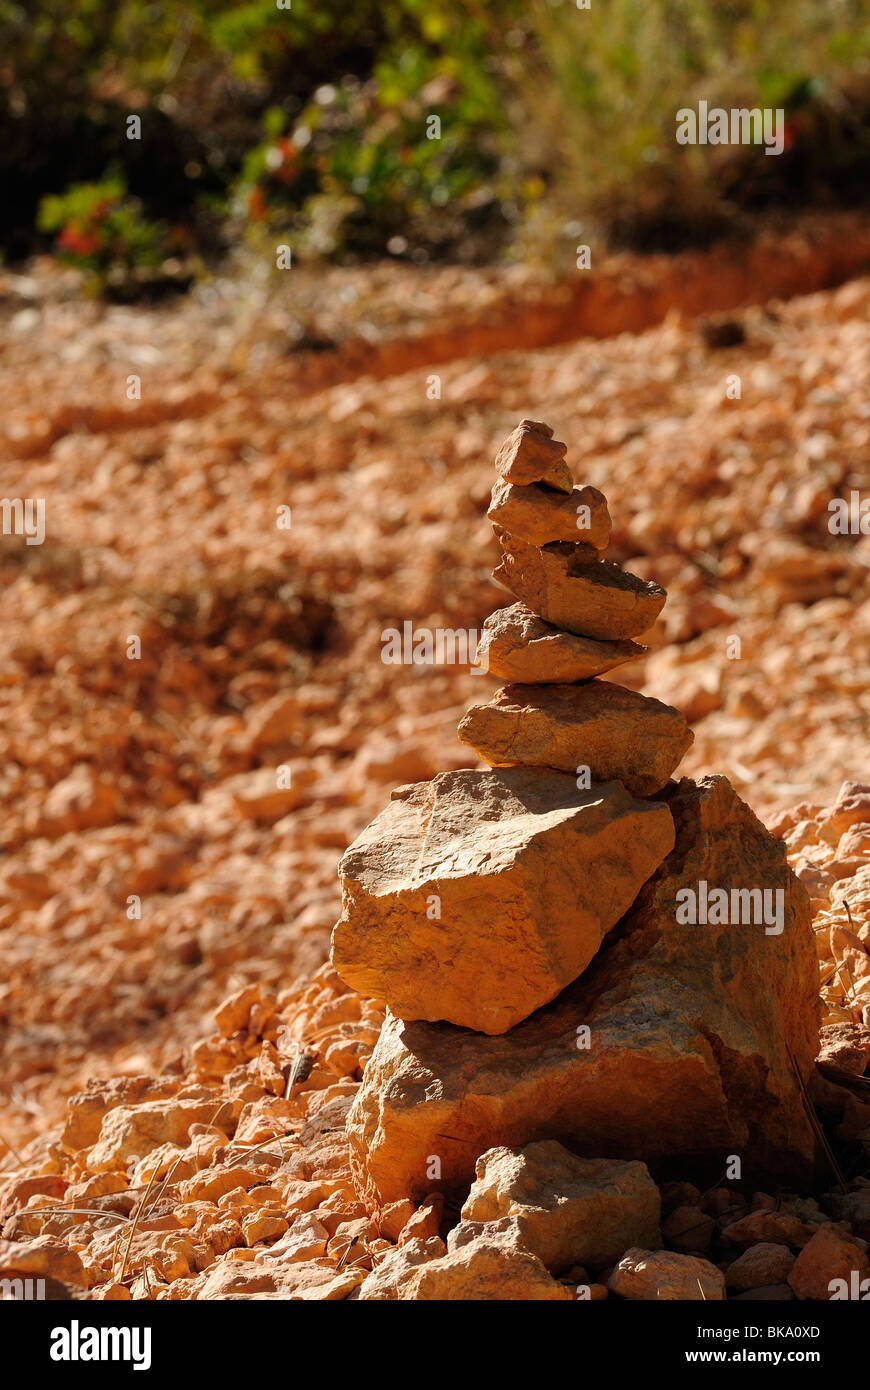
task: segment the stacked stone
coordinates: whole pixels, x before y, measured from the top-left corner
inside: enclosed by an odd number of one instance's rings
[[[593,486],[574,487],[565,458],[566,447],[544,423],[524,419],[504,443],[496,458],[497,479],[488,511],[504,557],[492,576],[521,601],[494,614],[486,622],[477,658],[491,673],[509,681],[488,704],[473,707],[459,725],[458,736],[492,766],[531,765],[578,773],[594,781],[618,780],[634,795],[651,796],[663,787],[692,742],[693,735],[679,710],[597,677],[647,650],[632,640],[653,625],[666,600],[666,591],[655,582],[645,581],[601,557],[610,540],[611,520],[604,495]]]
[[[349,984],[388,1003],[402,1019],[444,1020],[490,1034],[505,1033],[583,972],[611,929],[673,846],[673,822],[665,805],[643,799],[662,788],[693,737],[676,709],[594,677],[645,650],[629,639],[653,623],[667,596],[660,586],[640,580],[600,557],[612,531],[606,500],[595,487],[574,487],[565,459],[566,448],[546,425],[524,419],[499,451],[490,513],[505,557],[495,574],[524,600],[491,616],[477,655],[495,673],[512,679],[489,704],[470,709],[458,732],[494,770],[454,772],[395,792],[392,804],[353,844],[340,864],[345,911],[333,934],[333,963]],[[581,524],[586,541],[572,540]]]
[[[574,487],[561,445],[546,425],[524,419],[502,448],[490,511],[504,556],[494,575],[520,600],[488,619],[478,658],[510,683],[463,718],[458,733],[491,766],[450,772],[394,790],[389,806],[362,832],[340,861],[343,909],[332,938],[332,964],[347,983],[390,1009],[347,1122],[355,1183],[373,1204],[467,1190],[477,1157],[494,1146],[568,1137],[578,1153],[628,1159],[707,1154],[719,1173],[733,1152],[789,1175],[808,1169],[815,1143],[797,1078],[808,1076],[819,1043],[813,1013],[818,977],[808,900],[776,843],[723,777],[668,781],[692,736],[678,711],[598,677],[645,650],[634,641],[661,612],[666,592],[602,558],[612,526],[604,496],[592,487]],[[704,884],[781,891],[783,929],[770,937],[753,925],[688,925],[674,912],[680,891]]]

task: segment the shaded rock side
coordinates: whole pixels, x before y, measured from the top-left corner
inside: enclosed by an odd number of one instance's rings
[[[492,573],[495,580],[513,593],[546,622],[578,635],[608,640],[634,638],[652,626],[666,602],[667,592],[653,581],[646,581],[622,569],[613,562],[599,559],[594,547],[582,543],[558,542],[540,548],[503,532],[499,537],[504,558]]]
[[[544,769],[507,769],[499,771],[458,770],[396,791],[390,804],[347,850],[339,865],[344,907],[332,937],[332,964],[345,981],[361,992],[383,1000],[403,1019],[445,1020],[492,1035],[506,1031],[552,998],[590,963],[602,940],[673,846],[673,822],[665,804],[636,801],[618,782],[579,791],[574,778]]]
[[[788,867],[783,850],[722,776],[684,781],[667,798],[677,829],[676,846],[586,973],[549,1005],[502,1037],[488,1038],[445,1024],[386,1022],[350,1113],[348,1127],[355,1182],[370,1201],[387,1202],[406,1195],[421,1197],[436,1185],[447,1191],[467,1191],[478,1155],[495,1146],[520,1147],[540,1138],[559,1138],[579,1154],[658,1162],[684,1156],[724,1170],[726,1154],[741,1154],[744,1168],[803,1182],[814,1159],[814,1139],[791,1063],[806,1080],[817,1050],[817,968],[807,892]],[[694,925],[676,922],[676,893],[701,881],[725,888],[766,888],[782,892],[783,931],[769,936],[760,925]],[[440,1162],[440,1183],[432,1181],[433,1157]]]
[[[589,768],[592,782],[618,780],[636,796],[652,795],[664,786],[694,740],[684,716],[672,706],[612,683],[595,680],[575,685],[511,684],[500,689],[489,704],[472,706],[458,725],[458,738],[493,766],[544,766],[575,773],[581,766]]]
[[[521,602],[493,612],[485,621],[478,646],[476,661],[491,674],[507,681],[531,684],[544,683],[571,683],[592,678],[646,653],[649,649],[630,640],[608,642],[564,632],[542,620]]]

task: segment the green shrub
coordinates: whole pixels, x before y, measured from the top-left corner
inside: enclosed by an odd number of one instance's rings
[[[145,217],[139,200],[130,196],[121,175],[113,175],[98,183],[73,184],[63,194],[43,197],[38,214],[38,229],[45,233],[55,233],[55,247],[60,258],[86,272],[94,289],[126,297],[147,285],[179,277],[182,268],[176,254],[184,249],[184,237],[171,231],[165,222],[151,221]]]

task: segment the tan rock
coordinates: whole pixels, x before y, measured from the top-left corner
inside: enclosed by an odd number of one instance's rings
[[[347,1266],[332,1277],[321,1281],[319,1277],[312,1279],[309,1288],[297,1285],[292,1296],[294,1300],[305,1301],[343,1301],[363,1283],[366,1270]]]
[[[317,779],[317,771],[300,760],[277,767],[263,767],[228,778],[223,784],[222,790],[229,791],[237,811],[246,818],[267,824],[272,824],[310,799],[312,786]]]
[[[786,1246],[775,1243],[761,1242],[747,1248],[739,1257],[730,1264],[725,1272],[727,1286],[741,1292],[783,1283],[787,1280],[796,1259]]]
[[[0,1239],[0,1270],[2,1274],[52,1278],[64,1284],[87,1289],[94,1281],[92,1275],[84,1265],[78,1253],[63,1242],[47,1236],[38,1236],[29,1242]]]
[[[492,1148],[477,1159],[475,1181],[462,1208],[462,1222],[491,1222],[505,1216],[516,1216],[525,1242],[551,1272],[558,1273],[577,1264],[606,1265],[614,1262],[632,1244],[659,1245],[659,1192],[644,1163],[580,1158],[555,1140],[542,1140],[520,1149]]]
[[[840,1298],[856,1297],[853,1289],[870,1276],[870,1265],[864,1249],[829,1223],[820,1227],[798,1255],[787,1281],[798,1299],[830,1300],[835,1294]]]
[[[144,1099],[157,1099],[165,1097],[172,1089],[147,1076],[117,1078],[108,1082],[94,1080],[89,1083],[87,1090],[72,1096],[67,1103],[67,1122],[61,1137],[62,1147],[72,1150],[87,1148],[97,1142],[106,1112],[121,1105],[135,1105]]]
[[[555,1281],[538,1258],[518,1241],[514,1232],[498,1231],[483,1225],[467,1243],[448,1251],[443,1257],[418,1265],[403,1283],[400,1296],[403,1300],[430,1301],[566,1301],[573,1298],[572,1291]]]
[[[612,562],[600,559],[595,549],[589,545],[558,542],[539,548],[511,535],[501,535],[500,542],[505,556],[493,572],[493,578],[512,592],[545,621],[575,634],[607,640],[634,638],[650,628],[663,608],[667,595],[661,585],[640,579]]]
[[[570,493],[574,484],[565,457],[567,451],[565,444],[552,438],[553,431],[541,422],[523,420],[502,444],[496,456],[495,465],[498,475],[512,483],[524,486],[542,482],[564,493]]]
[[[250,716],[247,725],[251,748],[255,750],[267,749],[276,745],[283,745],[297,733],[300,722],[300,703],[297,695],[293,693],[281,692],[255,709]]]
[[[279,1260],[283,1263],[305,1262],[324,1255],[329,1238],[329,1232],[312,1212],[296,1218],[291,1227],[282,1238],[263,1253],[263,1258]]]
[[[36,1175],[11,1178],[0,1187],[0,1223],[11,1213],[24,1209],[32,1196],[44,1196],[59,1202],[63,1198],[68,1186],[67,1181],[58,1175]]]
[[[496,611],[485,621],[478,647],[476,662],[492,674],[509,682],[531,683],[570,683],[591,678],[644,654],[649,649],[630,641],[606,642],[561,631],[539,618],[521,602]]]
[[[458,726],[458,738],[493,766],[545,766],[575,773],[582,767],[588,768],[592,782],[620,781],[634,796],[649,796],[662,789],[693,741],[693,735],[681,713],[669,705],[607,681],[591,681],[575,685],[505,685],[488,704],[471,706]]]
[[[870,823],[870,784],[846,780],[841,787],[836,800],[828,815],[828,820],[837,836],[841,836],[854,825],[861,823]]]
[[[210,1269],[198,1293],[200,1300],[223,1299],[231,1295],[241,1293],[247,1296],[277,1291],[279,1285],[274,1267],[270,1267],[258,1260],[241,1263],[231,1261],[223,1262]]]
[[[637,801],[615,782],[580,792],[574,779],[542,769],[509,769],[490,772],[463,770],[439,775],[431,782],[398,789],[386,810],[361,834],[340,861],[344,911],[332,934],[332,962],[343,978],[361,993],[386,1000],[399,1017],[444,1020],[485,1033],[503,1033],[549,1000],[584,969],[611,928],[673,845],[671,814],[661,804]]]
[[[830,866],[830,870],[837,878],[849,876],[858,872],[861,867],[870,861],[870,822],[856,822],[843,832],[838,843],[834,860]],[[870,810],[866,813],[870,816]]]
[[[221,1036],[228,1039],[235,1033],[247,1026],[250,1013],[254,1005],[261,1002],[261,989],[259,984],[250,984],[243,987],[224,1000],[215,1013],[215,1023]]]
[[[592,486],[574,487],[568,495],[537,484],[524,487],[500,478],[494,486],[487,515],[496,528],[536,546],[560,541],[585,543],[600,551],[606,548],[610,538],[612,524],[605,495]]]
[[[285,1234],[288,1228],[287,1220],[275,1212],[259,1210],[243,1219],[241,1223],[246,1245],[252,1247],[267,1240],[273,1240]]]
[[[820,1032],[820,1045],[819,1060],[859,1076],[863,1076],[870,1059],[870,1028],[858,1023],[841,1022],[823,1026]]]
[[[208,1100],[180,1100],[172,1099],[141,1104],[135,1107],[120,1106],[109,1111],[102,1120],[98,1143],[89,1151],[88,1166],[93,1173],[112,1171],[123,1167],[133,1155],[142,1156],[164,1143],[185,1146],[192,1124],[220,1123],[224,1113],[230,1113],[229,1101],[221,1112],[211,1096]]]
[[[379,1215],[379,1229],[382,1235],[392,1242],[397,1241],[402,1230],[414,1214],[417,1208],[408,1198],[398,1202],[392,1203],[383,1208]]]
[[[357,1296],[362,1301],[393,1301],[403,1297],[402,1290],[413,1271],[423,1264],[443,1256],[446,1252],[445,1244],[439,1237],[435,1236],[425,1240],[417,1238],[399,1247],[392,1247],[376,1260],[373,1269],[362,1285]]]
[[[818,976],[807,894],[787,866],[783,850],[721,776],[684,781],[667,799],[678,829],[675,850],[643,890],[616,934],[584,974],[552,1003],[502,1037],[483,1037],[443,1024],[387,1020],[347,1120],[355,1183],[372,1199],[383,1203],[429,1193],[432,1155],[441,1160],[441,1191],[468,1189],[477,1155],[494,1146],[518,1147],[556,1133],[580,1153],[648,1161],[682,1153],[723,1166],[726,1154],[737,1152],[766,1171],[806,1179],[814,1154],[814,1139],[788,1053],[804,1079],[810,1074],[817,1048],[816,1007]],[[711,884],[783,890],[783,932],[771,936],[758,925],[699,926],[676,922],[676,892],[703,879]]]
[[[434,1192],[427,1197],[402,1229],[399,1238],[400,1245],[415,1239],[427,1240],[439,1235],[444,1205],[444,1199],[442,1193]]]
[[[725,1297],[725,1280],[720,1270],[706,1260],[690,1255],[667,1251],[653,1252],[638,1248],[627,1250],[607,1282],[608,1289],[622,1298],[634,1301],[723,1301]]]

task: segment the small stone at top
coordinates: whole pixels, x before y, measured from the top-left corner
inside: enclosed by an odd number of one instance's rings
[[[523,420],[503,443],[496,456],[495,465],[497,473],[509,482],[524,486],[536,483],[543,483],[560,491],[571,494],[573,479],[565,459],[567,447],[563,442],[552,439],[552,430],[541,422]]]

